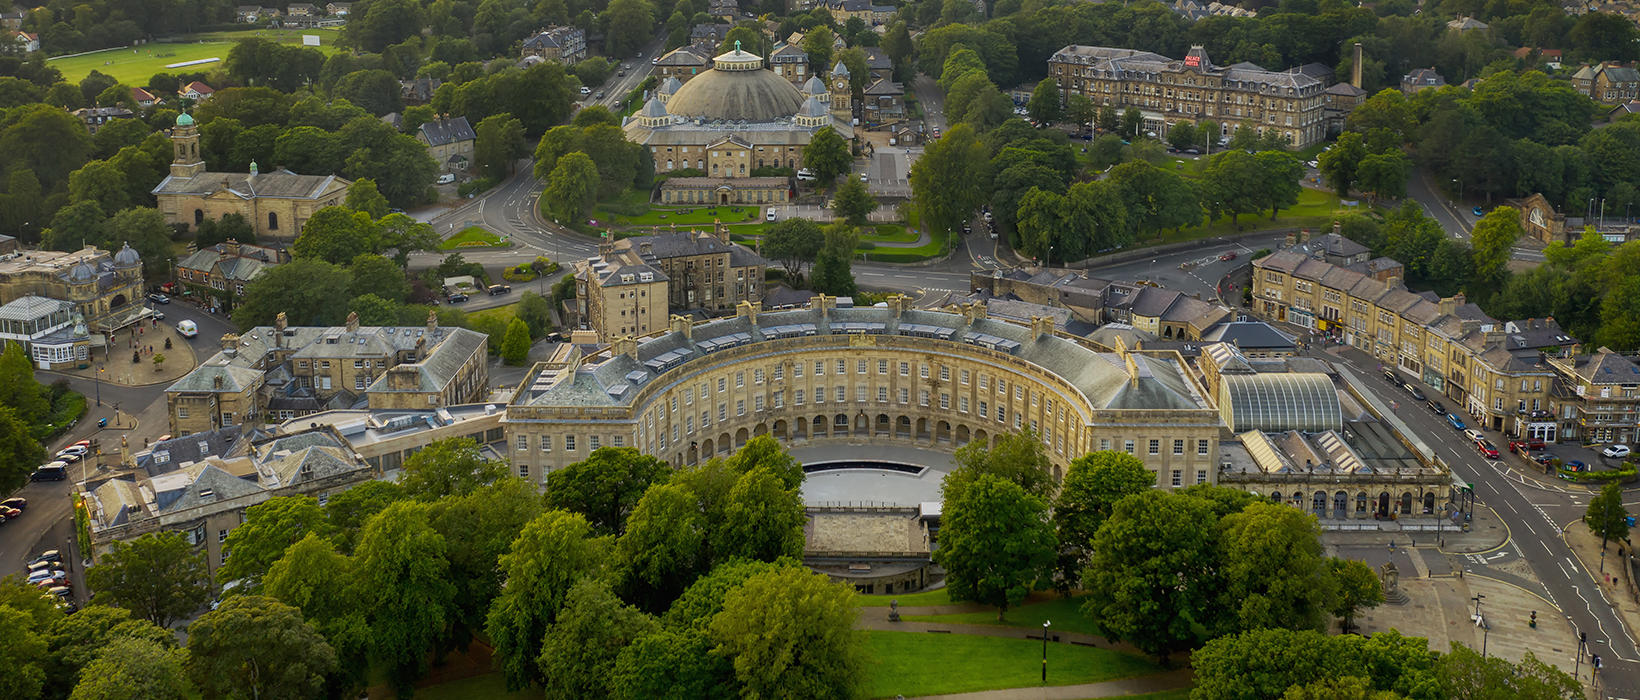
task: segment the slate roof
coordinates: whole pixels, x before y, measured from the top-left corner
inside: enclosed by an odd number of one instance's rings
[[[316,199],[332,189],[332,185],[347,186],[348,182],[332,175],[302,175],[282,169],[253,176],[247,173],[203,172],[191,178],[168,176],[152,190],[151,194],[190,194],[207,195],[225,187],[231,193],[243,199],[262,198],[303,199]]]
[[[869,96],[899,96],[904,95],[904,90],[902,84],[885,79],[880,79],[864,89],[863,94]]]
[[[1627,357],[1608,351],[1594,354],[1576,356],[1571,363],[1571,372],[1595,385],[1614,384],[1640,384],[1640,367]]]
[[[432,348],[424,360],[417,363],[403,363],[393,368],[392,372],[415,371],[421,380],[415,392],[441,392],[472,357],[486,351],[488,335],[459,328],[454,330],[468,332],[451,334]],[[386,380],[388,374],[384,372],[367,391],[374,393],[392,393]]]
[[[633,237],[617,242],[616,252],[631,251],[635,253],[641,250],[641,244],[649,244],[649,251],[641,256],[658,260],[663,259],[729,252],[731,267],[739,267],[769,264],[766,259],[742,245],[734,243],[725,244],[713,236],[686,231]],[[786,184],[783,178],[731,178],[736,182],[746,182],[746,186],[765,186]],[[692,181],[703,181],[711,187],[723,183],[723,178],[673,178],[683,184]]]
[[[450,118],[438,119],[422,124],[418,129],[430,146],[446,145],[463,141],[476,140],[476,135],[465,116]]]
[[[212,362],[198,367],[167,388],[167,392],[223,392],[236,393],[254,385],[263,373],[256,370],[228,363],[218,362],[213,358]],[[222,378],[222,384],[219,389],[216,385],[216,378]]]
[[[1210,342],[1234,343],[1237,347],[1245,349],[1261,349],[1292,350],[1296,349],[1295,338],[1263,322],[1231,322],[1222,324],[1203,334],[1203,342]]]

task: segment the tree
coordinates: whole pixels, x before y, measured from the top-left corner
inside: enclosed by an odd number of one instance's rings
[[[529,328],[522,320],[514,317],[510,322],[507,328],[505,338],[501,347],[501,356],[506,364],[517,366],[523,365],[528,359],[532,343]]]
[[[335,292],[351,288],[351,274],[341,267],[322,260],[296,259],[288,263],[272,267],[248,284],[240,304],[233,311],[234,322],[243,330],[262,325],[270,325],[279,312],[286,313],[291,325],[339,326],[346,314],[347,295]]]
[[[1123,452],[1098,450],[1074,459],[1053,502],[1053,518],[1062,552],[1060,567],[1061,580],[1068,586],[1087,564],[1088,552],[1100,527],[1110,516],[1116,503],[1127,496],[1143,492],[1155,486],[1156,473],[1146,468],[1141,460]]]
[[[304,225],[302,231],[292,246],[292,257],[297,258],[319,259],[335,264],[345,264],[362,254],[375,252],[379,245],[376,226],[369,214],[344,207],[325,207],[314,214]]]
[[[1507,265],[1513,253],[1513,247],[1522,234],[1519,210],[1512,207],[1497,207],[1476,222],[1471,232],[1471,242],[1475,277],[1482,281],[1496,283],[1507,273]]]
[[[410,255],[415,252],[437,252],[442,241],[432,225],[416,221],[407,215],[399,213],[391,213],[377,221],[378,245],[377,252],[393,251],[392,261],[402,269],[407,269]]]
[[[29,614],[8,605],[0,604],[0,622],[10,633],[0,638],[0,674],[13,682],[15,692],[21,697],[38,697],[47,677],[39,662],[46,654],[46,645],[39,632],[31,622]]]
[[[675,481],[653,486],[646,491],[628,519],[626,532],[617,539],[614,561],[621,597],[649,611],[663,610],[700,574],[705,557],[707,523],[694,490]]]
[[[1597,497],[1591,500],[1586,510],[1584,521],[1592,532],[1602,537],[1603,552],[1607,540],[1626,540],[1629,534],[1629,527],[1627,523],[1628,512],[1623,504],[1623,493],[1620,485],[1615,482],[1608,482]]]
[[[784,488],[792,490],[800,489],[805,479],[802,463],[788,453],[781,443],[769,435],[761,435],[750,439],[725,461],[725,466],[735,474],[743,475],[760,468],[769,471],[779,479]]]
[[[1000,621],[1009,606],[1021,602],[1036,583],[1046,578],[1054,561],[1057,542],[1052,526],[1047,520],[1047,504],[1015,483],[990,474],[980,474],[967,483],[955,497],[947,496],[944,503],[939,547],[933,558],[947,572],[947,582],[953,600],[968,600],[997,607]]]
[[[149,533],[130,542],[115,542],[99,564],[86,571],[87,583],[102,599],[125,608],[163,628],[168,628],[172,622],[185,618],[210,599],[211,589],[202,551],[197,553],[182,532]]]
[[[843,217],[846,222],[856,227],[865,225],[869,214],[879,208],[879,204],[869,193],[865,184],[856,178],[849,177],[838,187],[832,204],[834,212]]]
[[[814,173],[818,183],[823,186],[830,185],[837,176],[848,172],[853,159],[848,142],[829,126],[816,131],[802,151],[802,163]]]
[[[1239,213],[1259,210],[1263,197],[1263,180],[1258,162],[1254,156],[1243,150],[1230,150],[1213,156],[1203,174],[1212,202],[1212,215],[1214,219],[1221,212],[1228,213],[1236,227],[1240,231]]]
[[[369,668],[368,653],[371,641],[371,631],[366,617],[364,600],[354,594],[354,585],[358,577],[353,560],[337,552],[330,540],[311,532],[307,537],[287,549],[285,555],[269,569],[264,586],[267,594],[285,604],[300,609],[304,620],[317,630],[334,651],[341,681],[363,687]]]
[[[652,35],[654,7],[644,0],[613,0],[599,18],[607,25],[608,38],[608,53],[613,56],[624,56],[638,50]]]
[[[649,487],[666,481],[672,471],[664,460],[640,453],[636,448],[600,447],[589,455],[587,459],[547,473],[545,501],[548,507],[582,514],[599,534],[621,535],[625,530],[627,518]]]
[[[830,71],[833,67],[832,55],[835,35],[828,27],[820,26],[809,30],[803,38],[800,45],[802,49],[809,56],[809,64],[815,72],[824,71]]]
[[[1369,676],[1370,670],[1362,653],[1359,637],[1329,637],[1318,632],[1275,629],[1259,629],[1213,639],[1191,656],[1197,675],[1197,688],[1192,692],[1205,700],[1250,700],[1256,698],[1280,698],[1289,688],[1346,676]],[[1400,669],[1385,669],[1392,673]]]
[[[1202,213],[1199,193],[1185,179],[1172,172],[1158,168],[1147,162],[1141,160],[1124,163],[1111,169],[1108,179],[1122,188],[1129,203],[1128,218],[1134,228],[1140,231],[1154,231],[1159,237],[1165,229],[1196,225],[1201,221]]]
[[[594,537],[591,527],[581,515],[562,510],[549,510],[530,521],[512,544],[509,552],[499,558],[499,566],[506,574],[507,585],[490,608],[486,629],[494,645],[499,665],[511,690],[519,690],[545,680],[539,662],[542,640],[548,629],[557,619],[571,588],[585,576],[601,569],[608,552],[608,539]]]
[[[217,571],[217,580],[223,584],[239,581],[238,592],[255,592],[261,589],[263,575],[284,553],[287,548],[311,532],[325,534],[328,529],[323,512],[315,499],[307,496],[274,497],[246,509],[244,522],[230,531],[223,548],[233,553]]]
[[[959,466],[947,475],[942,482],[943,498],[950,500],[960,500],[962,490],[980,475],[991,475],[1018,485],[1028,494],[1046,501],[1051,497],[1055,487],[1051,462],[1048,457],[1045,444],[1035,433],[1028,429],[1022,432],[999,435],[992,446],[982,441],[973,441],[953,453],[953,461]]]
[[[607,696],[616,659],[622,650],[634,641],[651,633],[658,627],[654,618],[621,602],[609,589],[607,583],[584,577],[570,589],[562,611],[543,639],[539,659],[543,680],[544,697],[554,700],[568,700]]]
[[[1583,696],[1582,682],[1552,665],[1542,662],[1529,650],[1517,665],[1497,657],[1484,657],[1460,642],[1453,642],[1449,653],[1441,657],[1438,663],[1437,674],[1441,691],[1451,700],[1482,700],[1487,698],[1508,697],[1514,700],[1556,700]]]
[[[453,495],[468,495],[508,475],[506,462],[490,461],[484,457],[477,443],[469,437],[438,439],[403,462],[403,474],[399,482],[410,497],[423,501],[431,501]]]
[[[1342,619],[1343,633],[1349,634],[1355,617],[1364,609],[1375,608],[1384,602],[1382,587],[1376,574],[1370,566],[1359,561],[1330,558],[1327,563],[1338,592],[1337,603],[1330,613],[1334,616]]]
[[[801,558],[803,549],[806,517],[801,497],[795,487],[789,488],[772,472],[761,467],[742,474],[730,492],[724,510],[724,518],[713,530],[712,552],[717,559],[738,558],[765,561],[773,561],[782,557]]]
[[[58,613],[54,621],[44,624],[37,622],[35,626],[43,629],[31,630],[29,625],[21,622],[6,625],[25,637],[32,632],[40,632],[37,638],[44,642],[43,662],[47,674],[44,698],[67,698],[79,681],[82,670],[116,639],[138,639],[152,642],[168,648],[176,645],[174,633],[160,628],[145,620],[133,618],[127,609],[93,604],[72,615],[65,616]],[[35,600],[50,604],[34,587],[28,587],[25,592]],[[19,601],[12,599],[4,604],[19,611]],[[7,678],[28,678],[14,673],[6,673]],[[19,658],[1,652],[0,658]],[[20,581],[15,588],[23,589]]]
[[[142,639],[125,638],[114,640],[82,670],[81,679],[70,696],[70,700],[183,700],[193,695],[183,664],[184,653],[153,641]]]
[[[33,437],[32,428],[19,415],[15,409],[5,407],[0,409],[0,490],[9,493],[27,484],[29,476],[35,465],[44,463],[46,451]]]
[[[543,215],[550,216],[557,215],[569,220],[581,220],[590,209],[597,196],[600,179],[598,168],[585,153],[571,152],[560,158],[548,177],[548,184],[542,195]]]
[[[851,271],[851,261],[858,238],[858,229],[844,223],[836,223],[824,229],[825,243],[817,256],[810,282],[811,288],[818,292],[835,296],[851,296],[857,292],[857,283]]]
[[[1227,516],[1219,522],[1220,572],[1225,586],[1219,598],[1219,629],[1225,632],[1263,628],[1324,629],[1327,615],[1337,606],[1337,582],[1329,576],[1319,537],[1319,529],[1314,516],[1295,508],[1267,503],[1253,503],[1239,513]]]
[[[1398,149],[1393,149],[1380,154],[1366,156],[1361,162],[1356,173],[1360,188],[1371,193],[1376,197],[1389,198],[1400,198],[1406,195],[1409,163],[1403,153]]]
[[[331,538],[342,552],[351,552],[353,538],[369,518],[387,507],[390,503],[409,497],[398,483],[379,481],[369,481],[331,496],[324,507],[333,534]]]
[[[921,215],[923,225],[937,236],[959,229],[988,198],[986,191],[985,163],[990,159],[987,149],[968,125],[960,124],[952,128],[944,137],[926,146],[924,154],[913,164],[910,177],[914,201]]]
[[[513,173],[513,164],[519,159],[528,156],[531,152],[524,136],[524,129],[521,122],[507,114],[496,114],[479,121],[475,129],[476,137],[473,154],[473,163],[481,175],[498,181]],[[581,62],[580,67],[595,61],[590,60]]]
[[[299,611],[272,598],[251,595],[233,597],[189,625],[187,666],[190,677],[206,698],[266,698],[270,700],[302,700],[313,697],[323,689],[325,678],[336,666],[336,653],[315,630],[303,620]]]
[[[356,212],[362,212],[368,215],[372,221],[388,215],[390,208],[386,198],[381,195],[373,179],[363,178],[349,185],[345,207]]]
[[[352,279],[351,294],[355,296],[371,294],[393,302],[402,302],[410,295],[411,287],[402,269],[393,261],[373,253],[366,253],[353,258],[348,267]],[[380,325],[397,325],[392,323]]]
[[[399,695],[408,695],[416,681],[427,671],[427,654],[449,621],[449,606],[456,590],[447,580],[446,540],[429,525],[430,505],[404,500],[391,505],[370,520],[363,530],[355,556],[353,589],[373,592],[359,603],[369,628],[369,658],[387,671],[387,679]],[[438,449],[441,440],[421,452]]]
[[[695,698],[738,697],[739,691],[732,664],[724,657],[711,653],[715,645],[703,624],[679,629],[665,628],[635,640],[619,653],[609,680],[610,697],[616,700],[691,700]]]
[[[1057,85],[1054,81],[1044,80],[1038,82],[1027,105],[1027,109],[1032,120],[1040,124],[1055,122],[1060,120],[1064,114]]]
[[[1318,161],[1319,170],[1340,197],[1348,197],[1350,189],[1357,183],[1359,166],[1368,155],[1359,134],[1352,132],[1345,132],[1339,136],[1332,148],[1320,154]]]
[[[1186,121],[1178,121],[1167,133],[1168,143],[1175,148],[1181,150],[1194,147],[1201,139],[1194,124]]]
[[[201,248],[211,247],[230,240],[245,244],[253,245],[258,241],[254,229],[242,214],[234,212],[222,215],[221,219],[215,221],[207,219],[201,224],[195,238],[195,245]]]
[[[1197,638],[1192,626],[1205,619],[1217,601],[1213,600],[1213,571],[1219,566],[1215,552],[1217,533],[1212,507],[1201,499],[1152,489],[1121,499],[1094,538],[1090,563],[1083,575],[1083,588],[1093,592],[1083,610],[1099,622],[1100,630],[1113,641],[1123,640],[1161,659],[1194,646]]]
[[[830,583],[825,575],[812,573],[800,567],[783,567],[752,576],[725,596],[722,611],[711,618],[710,636],[717,644],[716,653],[731,659],[745,697],[841,699],[853,697],[864,669],[863,634],[853,628],[858,615],[858,600],[848,586]]]
[[[804,262],[813,263],[826,241],[821,226],[811,220],[799,218],[788,218],[771,225],[766,231],[761,250],[762,254],[778,261],[782,264],[788,280],[795,280],[801,271]]]
[[[1272,222],[1276,217],[1278,211],[1283,208],[1289,208],[1297,204],[1302,188],[1299,181],[1304,173],[1304,166],[1295,155],[1277,150],[1258,152],[1254,157],[1257,168],[1260,190],[1259,205],[1270,209]]]

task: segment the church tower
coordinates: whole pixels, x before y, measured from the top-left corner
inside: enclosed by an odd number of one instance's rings
[[[831,72],[831,91],[830,108],[835,111],[840,111],[852,113],[852,89],[849,69],[839,60]]]
[[[186,113],[178,117],[171,135],[174,146],[174,157],[170,169],[170,176],[180,178],[191,178],[205,172],[205,165],[199,150],[199,133],[192,117]]]

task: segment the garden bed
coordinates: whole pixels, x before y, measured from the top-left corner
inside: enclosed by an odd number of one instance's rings
[[[472,226],[461,231],[442,242],[440,246],[442,250],[452,250],[470,248],[507,248],[512,245],[509,241],[479,226]]]

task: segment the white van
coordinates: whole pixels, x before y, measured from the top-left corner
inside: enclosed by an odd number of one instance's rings
[[[438,177],[436,181],[437,184],[451,184],[455,182],[455,174],[447,173]]]
[[[811,170],[805,168],[797,171],[796,178],[800,181],[811,181],[815,180],[815,177]]]
[[[187,338],[192,338],[198,336],[197,324],[191,320],[183,320],[178,322],[176,328],[181,335]]]
[[[766,220],[769,222],[776,222],[776,213],[773,207],[766,208]]]

